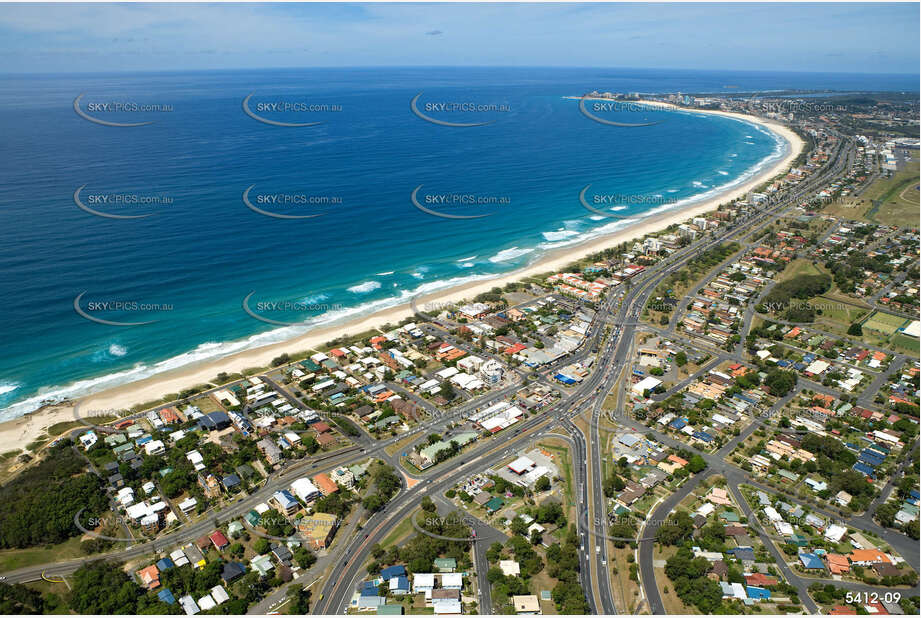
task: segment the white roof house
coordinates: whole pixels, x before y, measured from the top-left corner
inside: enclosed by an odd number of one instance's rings
[[[201,598],[197,602],[202,611],[206,611],[211,609],[217,606],[217,604],[211,596],[210,594],[207,594]]]
[[[508,463],[508,468],[515,473],[520,475],[534,467],[537,464],[526,456],[521,456],[509,464]]]
[[[214,601],[219,605],[226,601],[230,600],[230,596],[223,587],[222,585],[216,585],[211,589],[210,594]]]
[[[435,574],[431,573],[416,573],[413,578],[413,591],[414,593],[430,591],[435,587]]]
[[[841,540],[847,532],[847,528],[843,526],[836,524],[831,524],[826,530],[824,535],[827,540],[835,542],[840,542]]]
[[[463,573],[445,573],[441,575],[441,584],[442,588],[460,590],[463,586]]]
[[[178,504],[181,511],[186,514],[190,512],[195,509],[198,503],[196,497],[190,497]]]
[[[94,431],[88,431],[79,437],[80,442],[84,449],[87,449],[94,445],[97,442],[98,438]]]
[[[631,389],[634,393],[641,395],[647,390],[651,390],[659,386],[662,382],[656,378],[651,376],[648,376],[633,386]]]
[[[189,560],[184,553],[181,548],[176,550],[169,554],[171,560],[175,566],[183,566],[189,564]]]
[[[189,594],[178,599],[180,605],[187,615],[192,615],[197,614],[200,610],[199,606],[197,605],[195,601]]]
[[[499,567],[502,572],[504,576],[520,576],[520,566],[518,562],[514,560],[499,560]]]
[[[307,502],[314,499],[320,495],[320,491],[307,477],[298,479],[291,484],[291,489],[302,501]]]
[[[163,453],[165,451],[165,447],[163,442],[159,440],[152,440],[144,445],[145,451],[147,455],[155,455]]]

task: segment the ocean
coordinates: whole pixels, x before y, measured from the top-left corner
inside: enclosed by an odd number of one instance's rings
[[[628,69],[360,68],[124,74],[0,76],[0,154],[0,209],[6,241],[0,246],[0,292],[5,300],[0,345],[0,421],[35,410],[43,401],[76,397],[184,365],[283,340],[312,328],[403,302],[416,294],[521,268],[549,250],[609,232],[652,213],[701,199],[744,181],[782,155],[780,141],[758,126],[721,117],[634,109],[598,110],[598,115],[633,127],[597,123],[579,111],[579,101],[565,98],[592,90],[641,93],[826,88],[839,91],[917,90],[916,76],[730,73]],[[578,196],[587,185],[592,208],[616,216],[606,217],[584,207]],[[150,123],[128,127],[100,124],[75,113],[75,98],[82,115],[109,123]]]

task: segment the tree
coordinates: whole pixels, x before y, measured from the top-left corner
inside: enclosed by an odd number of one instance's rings
[[[690,472],[695,474],[704,470],[707,466],[706,461],[698,454],[693,454],[688,461],[688,465],[687,467]]]
[[[539,530],[535,528],[535,529],[531,531],[530,539],[531,545],[540,545],[542,542],[542,535]]]
[[[656,533],[656,542],[666,545],[676,545],[685,539],[688,538],[693,530],[693,521],[688,513],[682,510],[678,512],[672,517],[660,526]]]
[[[687,363],[687,354],[683,351],[679,351],[675,356],[675,362],[677,366],[682,367]]]
[[[145,591],[124,572],[118,564],[104,561],[94,561],[78,569],[71,578],[70,608],[80,614],[138,614],[138,600],[145,595]]]
[[[62,441],[60,445],[49,450],[47,457],[36,465],[25,469],[19,475],[0,487],[0,549],[17,548],[56,544],[83,533],[74,524],[75,514],[80,513],[81,524],[93,529],[97,526],[87,525],[91,519],[101,517],[109,510],[106,495],[102,488],[102,480],[96,475],[86,473],[86,464],[70,447],[67,443]]]
[[[292,600],[291,610],[293,614],[307,615],[310,611],[309,603],[310,601],[311,591],[304,586],[295,584],[290,586],[287,590],[287,597]]]
[[[270,548],[269,540],[263,537],[259,537],[254,541],[253,546],[253,550],[258,554],[264,554],[268,552]]]
[[[376,512],[383,508],[386,503],[383,497],[377,494],[371,494],[362,499],[362,505],[368,512]]]
[[[0,581],[0,613],[5,615],[20,614],[40,614],[44,613],[45,603],[41,593],[20,584],[16,584],[10,585]]]
[[[539,477],[535,483],[535,489],[538,491],[545,491],[550,489],[551,483],[548,477],[545,475],[540,477]]]
[[[314,553],[304,547],[300,547],[292,554],[295,560],[301,568],[307,569],[315,563],[317,559]]]
[[[448,381],[445,381],[442,385],[440,389],[439,393],[444,399],[448,401],[452,401],[456,396],[456,394],[452,384]]]
[[[525,536],[527,534],[528,526],[525,522],[520,516],[516,516],[510,523],[510,529],[513,534]]]

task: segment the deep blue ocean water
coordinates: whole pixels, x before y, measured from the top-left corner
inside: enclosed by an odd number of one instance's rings
[[[780,154],[775,137],[747,123],[699,114],[623,110],[603,117],[629,123],[659,122],[653,126],[626,128],[594,123],[579,112],[578,102],[564,98],[591,90],[627,92],[725,92],[728,85],[747,90],[827,88],[841,91],[917,89],[917,77],[590,69],[480,69],[397,68],[238,71],[116,75],[0,76],[0,210],[5,240],[0,246],[0,290],[4,306],[0,347],[0,420],[35,409],[43,399],[78,395],[171,368],[290,337],[311,327],[390,305],[425,291],[522,267],[546,251],[621,227],[626,221],[595,216],[580,205],[578,192],[591,182],[591,195],[640,196],[615,202],[620,216],[642,217],[744,180]],[[421,185],[419,196],[466,195],[499,200],[499,205],[428,206],[447,214],[490,214],[473,220],[451,220],[420,212],[409,197]],[[260,314],[280,322],[308,322],[285,328],[258,321],[243,311],[242,300],[251,293],[250,308],[264,301],[305,301],[320,307],[283,312],[261,307]],[[89,203],[98,196],[115,194],[166,197],[172,202],[150,205]],[[427,123],[410,112],[410,100],[422,91],[418,105],[434,118],[456,122],[491,122],[485,126],[458,128]],[[242,100],[253,92],[250,108],[275,121],[323,123],[295,128],[262,124],[243,113]],[[92,108],[103,102],[169,106],[171,111],[110,112]],[[92,302],[158,303],[168,311],[98,310]],[[155,123],[131,128],[101,126],[77,116],[72,104],[82,92],[81,110],[106,121]],[[336,203],[272,205],[266,196],[332,196]],[[323,214],[309,219],[281,219],[252,212],[240,197],[251,185],[250,203],[276,214]],[[94,216],[77,207],[73,193],[81,186],[80,202],[106,214],[152,214],[147,218],[124,220]],[[501,110],[448,112],[438,109],[437,102],[499,105]],[[277,113],[264,105],[282,102],[328,106],[322,111]],[[110,321],[155,323],[128,327],[99,324],[79,316],[73,302],[82,293],[79,306],[89,314]]]

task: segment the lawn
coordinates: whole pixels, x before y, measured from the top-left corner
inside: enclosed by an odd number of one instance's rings
[[[849,325],[865,316],[871,310],[867,307],[863,307],[854,303],[846,301],[840,296],[836,298],[828,295],[811,298],[808,302],[821,310],[821,314],[817,312],[815,321],[816,325],[826,324],[837,325],[846,330]]]
[[[802,275],[815,275],[824,274],[825,271],[814,265],[810,260],[804,259],[796,259],[791,262],[778,276],[776,280],[779,283],[792,279],[797,276]]]
[[[842,198],[825,206],[822,212],[835,216],[852,220],[899,226],[914,225],[917,220],[919,204],[918,198],[919,164],[915,161],[909,163],[890,178],[878,178],[860,196]]]
[[[876,331],[886,336],[890,336],[896,333],[896,331],[908,322],[906,318],[876,311],[862,324],[863,329]]]
[[[615,598],[615,606],[628,613],[634,613],[640,598],[638,583],[630,579],[630,563],[627,558],[634,556],[634,551],[629,545],[621,549],[613,548],[608,554],[611,559],[611,566],[618,571],[612,575],[612,592]]]
[[[901,226],[916,226],[919,206],[918,196],[919,168],[919,162],[910,162],[901,170],[897,172],[889,179],[879,179],[868,189],[862,197],[874,201],[873,207],[867,211],[866,216],[870,219],[881,224]]]
[[[0,550],[0,572],[4,572],[47,563],[58,562],[87,555],[80,550],[80,537],[74,537],[62,543],[45,547],[37,547],[22,549]]]
[[[392,456],[399,452],[408,452],[409,447],[417,440],[418,440],[420,436],[416,434],[412,434],[397,442],[384,448],[387,454]]]
[[[417,511],[414,511],[410,516],[406,518],[393,528],[389,534],[381,541],[380,545],[383,547],[389,547],[396,544],[401,541],[406,537],[414,530],[412,522],[416,515]]]
[[[572,465],[571,465],[569,449],[565,445],[566,443],[561,440],[551,438],[538,443],[538,447],[543,448],[554,454],[554,460],[557,464],[560,472],[561,478],[564,480],[566,487],[565,491],[567,500],[572,504],[574,494],[573,489]]]
[[[664,568],[654,567],[656,583],[662,597],[663,604],[667,615],[678,615],[697,614],[696,608],[685,605],[674,591],[674,586],[665,574]],[[654,554],[654,560],[666,560],[678,551],[676,547],[656,547]]]
[[[919,356],[919,340],[900,333],[891,338],[890,346],[897,351],[903,351],[917,357]]]
[[[200,397],[192,401],[191,404],[197,406],[201,411],[201,412],[206,414],[212,412],[224,410],[217,404],[213,398],[209,396],[204,397]]]

